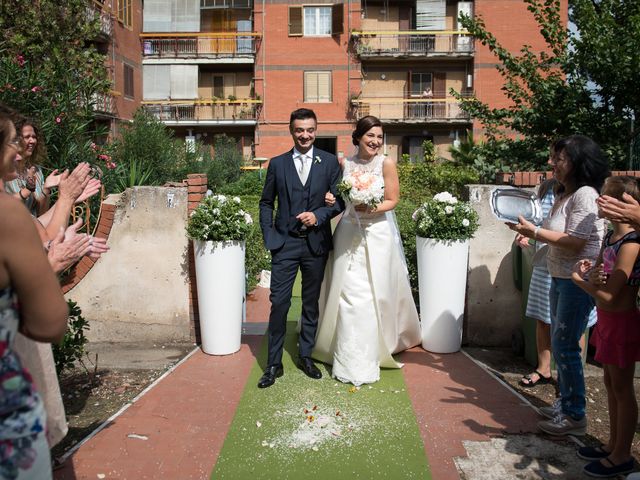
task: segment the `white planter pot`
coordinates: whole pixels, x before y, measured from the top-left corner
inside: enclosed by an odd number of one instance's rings
[[[468,262],[469,240],[450,242],[416,237],[421,325],[422,329],[422,345],[425,350],[436,353],[452,353],[460,350],[462,337]]]
[[[215,355],[224,355],[234,353],[240,349],[245,297],[245,242],[210,242],[194,241],[194,250],[202,349],[205,353]]]

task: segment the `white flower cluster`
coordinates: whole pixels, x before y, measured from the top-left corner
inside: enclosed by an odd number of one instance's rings
[[[191,214],[187,226],[187,233],[190,238],[203,241],[221,241],[244,240],[248,234],[250,226],[253,222],[251,216],[241,207],[241,200],[238,196],[229,198],[223,195],[210,195],[205,197],[197,208]]]
[[[450,204],[453,205],[457,204],[458,202],[457,198],[450,193],[445,191],[437,194],[432,198],[436,201],[437,201]]]
[[[427,201],[414,212],[412,217],[416,225],[416,234],[421,237],[443,240],[461,240],[471,238],[478,227],[478,215],[467,202],[462,202],[448,192],[442,192],[435,195],[432,199]]]

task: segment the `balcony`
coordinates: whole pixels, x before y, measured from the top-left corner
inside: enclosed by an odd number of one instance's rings
[[[113,15],[109,12],[101,10],[98,6],[94,5],[89,5],[86,10],[87,20],[92,22],[97,16],[99,23],[100,35],[106,38],[111,38],[113,34],[114,22]]]
[[[453,97],[445,97],[441,98],[362,98],[351,100],[352,113],[357,120],[368,115],[376,116],[385,123],[449,123],[454,124],[467,123],[471,121],[468,113],[463,110],[459,101]]]
[[[112,117],[116,116],[116,104],[115,97],[116,91],[111,93],[97,93],[93,94],[91,102],[93,110],[98,116],[107,117]]]
[[[472,57],[474,53],[474,46],[473,37],[466,32],[456,31],[363,31],[359,32],[353,31],[351,36],[356,54],[361,58],[390,58],[443,57],[466,58]]]
[[[168,125],[255,125],[259,116],[263,101],[254,99],[225,100],[201,99],[194,100],[146,101],[142,102],[145,109],[159,120]]]
[[[141,45],[144,60],[161,59],[187,59],[191,61],[195,59],[214,60],[224,59],[237,63],[252,63],[262,35],[254,32],[244,32],[238,33],[226,32],[224,33],[200,33],[178,34],[174,33],[166,34],[141,34]]]

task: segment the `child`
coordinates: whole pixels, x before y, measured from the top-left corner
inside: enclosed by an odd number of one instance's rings
[[[591,461],[583,470],[585,474],[601,478],[612,477],[631,472],[635,463],[630,453],[638,415],[638,409],[633,384],[635,361],[640,360],[640,312],[637,307],[636,301],[640,284],[640,236],[630,224],[612,220],[613,230],[608,232],[604,240],[597,267],[593,269],[590,260],[582,260],[575,265],[572,280],[595,299],[598,313],[598,321],[590,342],[596,347],[595,359],[603,364],[605,386],[607,391],[610,422],[610,434],[608,443],[600,447],[583,447],[578,450],[578,456]],[[608,177],[601,193],[620,200],[625,192],[640,202],[640,188],[636,179],[632,177]]]

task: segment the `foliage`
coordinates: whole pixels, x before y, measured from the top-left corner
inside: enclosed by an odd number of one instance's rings
[[[112,157],[117,169],[105,178],[109,191],[121,192],[127,188],[142,185],[157,185],[169,180],[180,180],[184,178],[175,178],[173,174],[178,168],[187,154],[184,143],[174,139],[172,130],[168,129],[154,117],[143,109],[138,109],[134,115],[133,121],[123,127],[121,137],[112,143]]]
[[[540,33],[547,47],[538,52],[525,44],[517,54],[505,49],[487,29],[482,17],[471,18],[461,14],[461,24],[498,58],[497,68],[504,81],[502,91],[510,101],[510,106],[502,108],[491,108],[476,98],[467,98],[453,91],[464,109],[483,124],[488,139],[482,150],[486,153],[483,161],[500,156],[510,169],[539,169],[545,163],[549,145],[557,138],[577,133],[588,135],[601,145],[614,161],[620,163],[624,156],[627,133],[624,126],[628,124],[628,113],[602,108],[590,89],[590,77],[586,74],[583,57],[594,55],[591,51],[571,37],[562,19],[560,0],[524,0],[539,26]],[[639,36],[628,32],[627,39],[636,46],[632,48],[625,42],[619,52],[624,55],[638,51]],[[615,83],[619,66],[615,65],[605,70],[609,79]],[[606,4],[625,3],[621,0],[604,0]],[[592,32],[585,32],[580,27],[580,34],[592,38]],[[581,22],[593,30],[598,20],[591,24]],[[577,15],[583,15],[579,9],[573,13],[574,21]],[[610,53],[603,51],[604,59]],[[606,15],[615,16],[610,10]],[[634,63],[625,61],[624,66]]]
[[[416,226],[416,234],[421,237],[442,240],[458,241],[471,238],[479,226],[478,215],[468,202],[462,202],[448,192],[441,192],[425,202],[416,210],[412,216]]]
[[[253,222],[251,216],[243,209],[240,197],[229,198],[223,195],[211,195],[205,197],[198,206],[191,214],[187,224],[187,233],[190,239],[204,241],[241,241],[246,239]]]
[[[414,298],[418,300],[418,282],[417,263],[416,240],[416,227],[412,217],[413,212],[418,208],[418,205],[405,199],[401,199],[395,209],[395,212],[397,220],[404,252],[407,263],[408,272]]]
[[[41,139],[46,146],[50,162],[55,168],[72,168],[79,162],[93,159],[90,147],[93,139],[105,132],[96,128],[93,121],[94,113],[93,106],[100,94],[108,91],[110,84],[104,64],[104,57],[96,50],[91,42],[100,32],[99,19],[87,16],[87,2],[83,0],[69,0],[61,3],[50,0],[43,0],[38,2],[0,2],[0,30],[2,34],[0,41],[0,101],[9,105],[22,114],[34,118],[41,130]]]
[[[464,185],[478,183],[478,176],[470,167],[456,165],[452,162],[445,161],[438,163],[398,163],[398,171],[400,183],[401,198],[406,201],[410,201],[416,205],[420,204],[425,197],[430,196],[440,191],[447,190],[458,196],[464,195]]]
[[[236,140],[223,134],[221,135],[216,135],[214,142],[214,147],[215,155],[213,161],[208,164],[207,173],[209,188],[213,191],[217,191],[224,185],[238,181],[240,177],[241,167],[243,160],[242,154],[238,148]]]
[[[84,332],[89,329],[89,325],[86,319],[82,315],[80,307],[73,300],[68,300],[69,313],[67,330],[63,339],[59,344],[52,344],[54,359],[57,373],[60,375],[66,370],[73,368],[76,362],[81,360],[85,353],[85,346],[88,341]]]
[[[245,242],[245,266],[247,277],[247,292],[249,292],[257,285],[261,271],[271,269],[271,259],[270,252],[264,248],[262,234],[258,221],[250,225],[250,229]],[[258,218],[259,214],[259,195],[248,195],[242,197],[242,201],[245,206],[248,213],[254,218]]]
[[[466,137],[460,141],[459,146],[450,146],[449,151],[455,164],[468,167],[472,171],[477,173],[479,183],[494,183],[497,172],[504,172],[517,167],[517,162],[511,162],[507,166],[502,158],[508,158],[518,146],[522,146],[522,142],[512,142],[510,145],[503,141],[496,141],[490,146],[482,142],[475,142],[472,132],[468,131]]]
[[[424,161],[429,163],[433,163],[437,160],[437,156],[434,143],[430,140],[426,140],[422,143],[423,157]]]
[[[215,192],[220,193],[227,195],[246,196],[261,195],[261,194],[266,176],[266,169],[261,172],[257,171],[247,171],[241,172],[239,179],[235,182],[229,183],[221,186]]]

